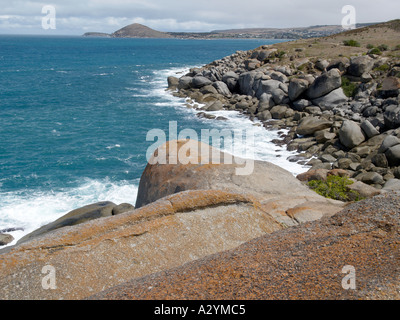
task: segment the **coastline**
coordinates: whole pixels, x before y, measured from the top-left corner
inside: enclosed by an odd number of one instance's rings
[[[397,168],[400,164],[400,159],[395,146],[400,144],[400,132],[398,120],[399,88],[400,88],[398,60],[394,54],[382,52],[377,54],[370,49],[350,48],[343,44],[347,36],[352,36],[351,31],[341,34],[316,40],[287,42],[279,44],[262,46],[253,50],[239,52],[212,62],[200,68],[191,68],[187,74],[178,78],[172,77],[168,79],[169,89],[173,95],[187,99],[187,104],[198,112],[198,116],[215,119],[213,112],[220,110],[235,111],[262,124],[268,130],[278,130],[279,138],[272,140],[278,146],[282,146],[295,153],[289,160],[309,167],[313,170],[325,170],[338,169],[345,170],[347,176],[358,182],[378,189],[395,190],[400,187],[400,172]],[[332,54],[326,56],[317,50],[328,45],[332,47]],[[370,29],[366,28],[360,33],[368,34]],[[381,45],[386,51],[389,45]],[[345,58],[345,52],[351,56]],[[393,29],[392,34],[398,32]]]
[[[254,161],[253,173],[241,176],[236,173],[239,163],[225,165],[152,162],[164,149],[167,156],[175,156],[189,145],[195,150],[208,149],[209,158],[214,156],[213,147],[193,139],[181,141],[174,150],[168,140],[156,149],[141,176],[136,205],[102,202],[77,209],[26,237],[16,246],[0,250],[0,289],[4,299],[87,299],[196,298],[213,299],[226,297],[226,288],[243,298],[288,299],[330,298],[335,299],[369,299],[373,297],[398,299],[398,269],[393,256],[399,233],[399,193],[390,191],[400,189],[400,83],[397,79],[400,66],[396,57],[375,55],[364,48],[355,49],[351,57],[307,56],[308,49],[295,42],[286,44],[286,51],[279,45],[262,46],[253,50],[239,52],[188,72],[179,78],[172,76],[168,78],[168,95],[181,99],[192,112],[215,126],[227,123],[224,114],[237,115],[238,121],[234,126],[244,127],[247,119],[251,127],[279,136],[272,142],[295,155],[288,162],[309,164],[308,178],[303,180],[278,166],[266,161]],[[317,194],[304,183],[309,180],[325,180],[329,174],[353,179],[355,185],[370,189],[368,199],[350,204]],[[356,269],[361,290],[343,290],[343,265]],[[51,287],[54,275],[42,276],[47,267],[56,272],[57,286]],[[355,86],[353,97],[345,95],[347,81]],[[376,262],[377,253],[386,266],[376,273]],[[269,268],[268,277],[259,277]],[[347,50],[336,43],[340,52]],[[333,48],[332,39],[325,39]]]

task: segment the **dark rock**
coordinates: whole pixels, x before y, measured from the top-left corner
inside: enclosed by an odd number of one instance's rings
[[[348,72],[348,74],[353,76],[360,77],[365,73],[367,73],[371,71],[374,66],[374,59],[368,56],[361,56],[359,57],[355,57],[351,59],[351,62],[347,72]]]
[[[384,115],[384,122],[386,127],[390,129],[395,129],[399,127],[400,127],[400,106],[398,105],[391,105],[387,107],[386,108]]]
[[[333,133],[326,130],[321,130],[316,132],[315,131],[314,135],[318,143],[324,143],[330,140],[332,140],[336,138],[336,133]]]
[[[348,67],[350,66],[350,61],[348,58],[342,57],[331,62],[326,69],[328,71],[335,68],[340,70],[342,72],[346,72]]]
[[[0,234],[0,246],[5,246],[9,244],[13,241],[14,241],[14,237],[12,235],[6,234]]]
[[[27,235],[18,241],[18,244],[29,241],[32,239],[55,230],[58,229],[69,226],[73,226],[84,223],[91,220],[112,216],[112,211],[116,204],[111,202],[101,202],[93,204],[72,211],[57,220],[38,229]]]
[[[331,110],[335,107],[345,102],[347,102],[348,98],[344,93],[342,88],[338,88],[323,96],[316,99],[312,100],[313,104],[318,106],[323,110]]]
[[[400,79],[397,77],[388,77],[384,79],[382,83],[382,87],[379,91],[379,95],[384,98],[395,97],[399,96],[400,90]]]
[[[304,92],[308,89],[309,85],[308,81],[303,79],[302,79],[295,78],[290,81],[288,89],[288,95],[290,100],[293,101],[297,100]]]
[[[273,119],[282,119],[284,118],[286,113],[288,109],[286,106],[278,105],[279,106],[274,106],[270,111],[271,114]]]
[[[364,183],[371,185],[379,184],[383,184],[384,182],[384,181],[383,177],[379,174],[375,172],[366,172],[368,173],[364,173],[361,177],[361,181]]]
[[[7,229],[0,230],[0,234],[8,233],[18,231],[24,231],[24,228],[5,228]]]
[[[201,88],[205,86],[213,84],[211,83],[213,82],[209,79],[205,77],[201,76],[195,76],[192,80],[191,86],[195,88]]]
[[[340,87],[342,83],[340,71],[337,69],[332,69],[327,72],[323,74],[315,80],[307,90],[307,96],[311,99],[315,99],[323,96]]]
[[[212,84],[213,86],[217,91],[219,93],[227,97],[230,97],[232,94],[230,90],[229,89],[228,85],[224,82],[220,81],[217,81]]]
[[[136,208],[134,206],[128,203],[124,203],[114,207],[112,211],[112,214],[113,216],[121,214],[127,212],[132,211]]]
[[[302,99],[300,100],[296,100],[298,101],[293,102],[293,106],[295,110],[300,111],[304,111],[305,108],[310,106],[311,104],[310,100]]]
[[[399,166],[400,164],[400,145],[396,145],[394,146],[389,148],[385,153],[386,156],[390,166]]]
[[[167,78],[168,85],[168,89],[174,89],[178,88],[179,84],[179,79],[177,77],[171,76]]]
[[[209,111],[218,111],[223,109],[223,104],[222,102],[217,100],[208,107],[207,108],[206,110]]]
[[[369,139],[375,136],[379,135],[379,131],[367,120],[366,120],[361,123],[361,128],[367,137]]]
[[[300,121],[299,125],[296,130],[297,135],[311,135],[315,133],[317,131],[323,130],[331,127],[332,126],[332,122],[316,117],[305,117]]]
[[[371,160],[374,165],[378,167],[387,168],[388,166],[388,161],[384,153],[379,153],[374,156],[373,156]]]
[[[189,89],[191,88],[192,80],[193,78],[188,76],[184,76],[179,79],[178,89]]]
[[[400,139],[394,136],[390,135],[389,135],[385,137],[378,151],[380,153],[385,153],[389,148],[394,146],[400,144]]]
[[[232,71],[228,71],[228,72],[224,74],[222,80],[228,87],[228,88],[231,92],[235,92],[236,91],[239,77],[239,75]]]

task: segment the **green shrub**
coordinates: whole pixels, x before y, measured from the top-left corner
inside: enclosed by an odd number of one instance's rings
[[[398,46],[397,44],[393,50],[394,51],[400,50],[400,43]]]
[[[287,53],[284,51],[278,51],[276,55],[277,59],[278,57],[280,61],[281,60],[285,57],[283,56]]]
[[[368,49],[371,49],[375,47],[373,46],[375,45],[369,44],[365,47]]]
[[[384,44],[380,44],[382,45],[378,46],[378,49],[381,51],[387,51],[389,49],[388,45]]]
[[[356,83],[352,82],[347,78],[346,77],[342,77],[342,87],[343,91],[347,97],[354,97],[358,88],[358,86]]]
[[[355,191],[349,189],[348,186],[353,184],[353,181],[346,177],[333,176],[329,176],[326,181],[320,181],[314,180],[309,182],[308,186],[320,195],[330,199],[338,200],[343,201],[358,201],[362,200],[362,199],[359,193]]]
[[[367,53],[372,54],[381,55],[382,53],[378,48],[374,48],[372,49]]]
[[[374,69],[375,71],[384,72],[388,72],[390,68],[391,67],[387,64],[382,64],[382,65]]]
[[[360,47],[360,43],[358,41],[354,40],[344,40],[343,43],[346,46],[356,47]]]

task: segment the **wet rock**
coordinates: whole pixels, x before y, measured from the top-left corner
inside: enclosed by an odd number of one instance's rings
[[[3,246],[5,246],[9,244],[14,241],[14,237],[12,235],[6,234],[0,234],[0,247]]]
[[[112,202],[106,201],[85,206],[81,208],[73,210],[57,220],[40,228],[25,236],[17,242],[20,244],[29,241],[35,238],[64,227],[73,226],[84,223],[88,221],[106,217],[112,216],[112,211],[116,204]]]

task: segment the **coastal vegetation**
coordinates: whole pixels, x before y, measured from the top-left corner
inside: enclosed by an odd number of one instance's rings
[[[349,189],[350,184],[351,185],[355,183],[347,177],[333,176],[334,175],[327,177],[326,181],[320,180],[313,180],[308,182],[308,186],[316,192],[321,195],[327,198],[343,201],[358,201],[362,200],[362,198],[359,193],[359,192]]]

